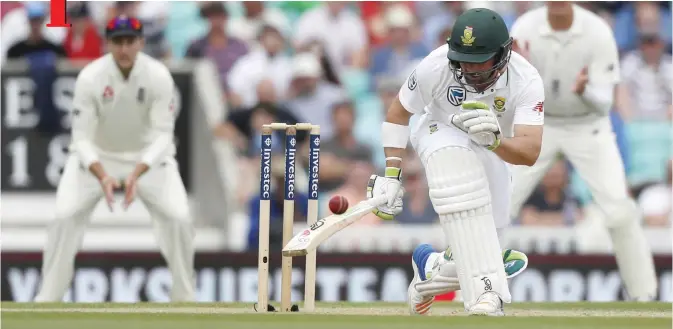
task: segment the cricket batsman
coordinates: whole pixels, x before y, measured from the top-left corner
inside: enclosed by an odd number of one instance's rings
[[[41,288],[35,298],[37,302],[61,302],[73,277],[75,256],[81,244],[86,227],[96,204],[104,197],[110,211],[115,211],[114,189],[124,188],[123,209],[127,208],[138,197],[146,207],[153,220],[159,246],[172,274],[171,301],[194,301],[193,259],[194,255],[193,237],[194,233],[189,211],[187,195],[174,157],[175,147],[173,140],[176,111],[174,100],[174,83],[170,72],[163,64],[143,53],[143,26],[139,19],[122,16],[113,19],[106,25],[107,54],[85,66],[76,79],[72,113],[72,136],[71,151],[57,190],[55,219],[50,225],[43,256]]]
[[[514,196],[512,200],[512,214],[518,214],[522,206],[559,153],[565,156],[590,188],[594,201],[602,211],[612,242],[619,270],[630,298],[639,301],[648,301],[656,298],[657,280],[652,255],[641,226],[637,205],[629,195],[624,167],[612,128],[609,113],[612,108],[615,88],[620,78],[617,46],[610,26],[602,19],[591,12],[569,2],[548,2],[546,6],[529,11],[520,17],[512,28],[512,36],[516,39],[515,50],[538,68],[543,78],[547,100],[545,132],[538,161],[532,166],[516,166],[513,171],[514,183]]]
[[[411,258],[415,276],[408,290],[411,314],[426,314],[436,294],[458,289],[448,274],[457,277],[466,310],[471,315],[504,316],[503,304],[512,302],[497,231],[509,224],[511,191],[510,165],[530,166],[536,163],[542,143],[544,90],[542,80],[536,69],[521,56],[511,52],[513,41],[501,16],[489,9],[478,8],[466,11],[456,19],[450,39],[423,59],[401,88],[397,98],[388,110],[382,128],[382,141],[386,157],[385,176],[372,175],[368,187],[368,197],[387,196],[388,202],[374,211],[382,219],[391,219],[402,210],[401,165],[405,147],[409,138],[424,166],[429,187],[429,196],[438,215],[450,250],[450,257],[438,257],[438,253],[424,245],[418,247]],[[418,113],[420,117],[412,132],[408,126],[410,116]],[[447,259],[455,263],[455,271],[443,270]],[[432,259],[439,261],[436,268]]]

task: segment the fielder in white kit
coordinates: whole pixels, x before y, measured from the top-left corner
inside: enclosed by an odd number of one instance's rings
[[[641,227],[637,205],[629,195],[623,164],[612,128],[609,113],[612,107],[615,87],[620,80],[618,52],[612,29],[603,19],[591,12],[569,2],[548,2],[546,6],[530,11],[519,18],[512,28],[512,35],[515,40],[515,50],[527,57],[539,71],[544,80],[546,95],[546,121],[541,153],[536,164],[532,167],[516,166],[513,171],[514,183],[514,196],[512,200],[512,213],[516,215],[542,177],[556,159],[559,153],[565,156],[590,188],[594,201],[602,211],[606,225],[611,237],[618,266],[629,296],[633,299],[641,301],[651,300],[656,296],[657,280],[651,252]]]
[[[175,120],[174,83],[171,74],[164,65],[140,51],[143,46],[142,25],[138,19],[121,16],[110,21],[106,28],[107,46],[110,53],[88,64],[79,74],[76,81],[72,113],[72,137],[71,152],[57,190],[55,218],[49,229],[43,259],[41,288],[34,300],[40,302],[57,302],[62,300],[72,280],[75,257],[95,206],[104,196],[110,211],[114,211],[114,189],[122,187],[125,195],[122,207],[127,208],[137,196],[145,205],[153,220],[160,249],[172,274],[173,285],[171,295],[172,301],[194,301],[193,248],[193,228],[189,212],[187,195],[175,160],[174,129]]]
[[[386,171],[384,177],[372,175],[368,188],[368,197],[387,196],[389,201],[374,212],[383,219],[391,219],[402,210],[401,166],[402,158],[409,138],[424,165],[432,203],[439,217],[451,253],[437,253],[426,245],[419,246],[413,253],[412,262],[415,276],[409,288],[409,301],[411,314],[427,314],[435,295],[460,288],[466,311],[472,315],[504,315],[503,304],[512,302],[507,280],[512,275],[504,269],[503,258],[508,259],[507,251],[502,256],[497,230],[509,224],[511,189],[510,164],[531,166],[536,162],[542,142],[544,94],[542,79],[535,68],[519,55],[511,52],[512,42],[503,19],[492,10],[478,8],[466,11],[456,19],[448,44],[435,50],[422,60],[400,91],[397,99],[388,110],[383,127],[383,144],[386,156]],[[422,114],[413,131],[407,125],[412,114]]]

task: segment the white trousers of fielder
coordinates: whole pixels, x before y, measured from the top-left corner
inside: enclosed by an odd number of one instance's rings
[[[594,201],[604,216],[603,220],[610,234],[619,270],[630,297],[637,300],[650,300],[656,296],[657,282],[651,251],[643,232],[639,211],[633,199],[629,196],[624,167],[619,151],[609,117],[593,122],[569,125],[557,125],[545,123],[541,153],[535,165],[531,167],[521,166],[513,166],[513,182],[514,190],[512,204],[512,213],[516,216],[527,199],[559,154],[563,154],[590,188]]]
[[[42,270],[42,284],[34,301],[41,302],[61,302],[73,278],[75,257],[81,245],[85,231],[95,207],[104,195],[98,180],[81,163],[77,155],[69,155],[61,180],[57,189],[55,218],[49,226],[46,244],[44,248]],[[161,253],[167,262],[172,278],[171,301],[194,301],[194,264],[193,227],[188,207],[188,198],[175,159],[169,158],[149,169],[138,181],[136,198],[142,201],[151,216],[156,236]],[[121,179],[127,177],[135,167],[135,163],[106,159],[100,160],[108,175]],[[114,211],[123,211],[120,206]]]

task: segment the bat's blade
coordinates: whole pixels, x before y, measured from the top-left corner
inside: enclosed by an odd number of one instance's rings
[[[379,198],[362,201],[350,208],[343,214],[334,214],[321,219],[291,239],[282,251],[283,256],[293,257],[298,256],[303,256],[316,249],[319,245],[337,232],[350,225],[372,211],[376,207],[387,202],[384,196]]]

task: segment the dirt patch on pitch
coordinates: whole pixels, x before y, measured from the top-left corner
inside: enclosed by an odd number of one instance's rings
[[[153,314],[258,314],[253,308],[207,307],[147,308],[37,308],[33,309],[27,308],[3,308],[1,312],[34,313],[92,313]],[[621,310],[617,311],[599,310],[518,310],[506,310],[506,316],[525,317],[628,317],[671,318],[671,312],[649,311],[631,311]],[[393,316],[408,315],[407,309],[397,307],[376,307],[338,308],[320,308],[311,314],[324,315],[357,315],[380,316]],[[438,308],[432,310],[432,316],[467,316],[461,308]],[[278,315],[289,314],[299,314],[297,313],[273,313]]]

